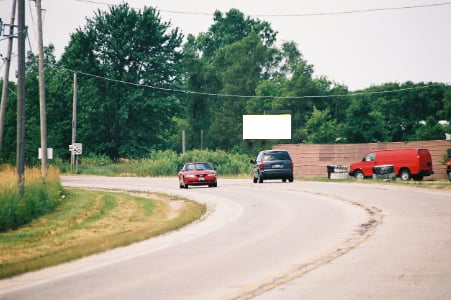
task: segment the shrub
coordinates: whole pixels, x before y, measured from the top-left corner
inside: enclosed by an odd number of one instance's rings
[[[62,188],[60,182],[58,169],[54,168],[49,168],[47,179],[42,177],[40,169],[36,168],[27,168],[25,171],[25,192],[23,198],[18,195],[16,187],[16,173],[14,168],[10,166],[3,166],[0,169],[0,177],[3,179],[0,183],[0,231],[4,231],[17,228],[32,221],[35,218],[43,215],[52,211],[57,207],[61,200],[61,194]]]
[[[234,176],[237,175],[250,174],[251,167],[249,163],[249,158],[247,154],[230,153],[220,150],[215,151],[205,150],[194,150],[179,154],[175,151],[167,150],[165,151],[152,151],[148,158],[134,160],[122,159],[118,162],[114,162],[103,156],[89,156],[85,158],[81,158],[77,169],[77,173],[82,174],[89,174],[109,176],[139,176],[143,177],[148,176],[175,176],[185,163],[189,161],[206,161],[210,162],[220,175]],[[69,170],[69,168],[63,166],[59,166],[61,170]]]

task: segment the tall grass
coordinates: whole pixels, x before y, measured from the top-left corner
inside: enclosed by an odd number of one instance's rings
[[[53,167],[49,168],[48,175],[45,179],[41,175],[41,170],[38,168],[26,168],[25,173],[25,192],[23,198],[18,195],[16,185],[17,177],[15,169],[11,166],[3,164],[0,168],[0,231],[4,231],[17,228],[32,221],[36,217],[41,216],[54,210],[61,201],[61,194],[62,188],[60,182],[58,169]]]
[[[166,151],[155,151],[151,152],[148,158],[132,160],[125,160],[115,163],[104,156],[81,156],[77,171],[80,174],[87,174],[111,176],[175,176],[185,163],[189,161],[209,161],[217,171],[220,176],[242,176],[251,174],[251,167],[249,160],[255,157],[250,157],[246,154],[232,153],[228,153],[224,151],[194,150],[181,154],[168,150]],[[69,172],[69,170],[65,165],[59,166],[62,172]]]

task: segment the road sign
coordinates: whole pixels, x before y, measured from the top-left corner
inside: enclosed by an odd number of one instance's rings
[[[69,145],[69,151],[73,152],[74,155],[81,155],[82,153],[82,143],[75,143],[71,145]]]

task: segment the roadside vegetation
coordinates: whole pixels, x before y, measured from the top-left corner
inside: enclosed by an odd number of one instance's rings
[[[52,212],[36,219],[30,223],[17,229],[0,233],[0,278],[4,278],[68,261],[147,239],[184,226],[199,219],[206,211],[205,205],[174,196],[159,194],[143,194],[137,195],[100,191],[93,191],[65,188],[60,205]]]
[[[326,177],[314,177],[310,178],[298,178],[294,180],[309,181],[325,182],[346,183],[373,184],[396,185],[406,186],[411,187],[421,188],[440,189],[451,190],[451,183],[447,180],[426,179],[422,181],[417,181],[413,180],[407,181],[403,181],[398,178],[394,180],[378,179],[366,179],[358,181],[353,177],[349,177],[346,179],[330,179]]]
[[[16,171],[12,166],[6,165],[0,165],[0,232],[5,230],[14,229],[30,222],[35,218],[41,216],[54,210],[61,203],[61,195],[62,189],[59,178],[59,171],[56,167],[51,167],[48,172],[48,176],[44,179],[41,175],[41,170],[38,168],[26,168],[25,193],[24,197],[19,197],[16,188]]]
[[[229,153],[219,150],[215,151],[203,150],[192,150],[180,154],[170,150],[164,151],[152,151],[148,158],[136,159],[122,159],[117,162],[112,161],[110,158],[104,155],[90,155],[81,157],[77,169],[77,174],[86,174],[110,176],[137,176],[141,177],[152,176],[176,176],[179,171],[187,161],[209,161],[221,177],[228,176],[239,177],[250,176],[251,168],[249,161],[252,157],[246,154],[234,153]],[[71,173],[70,165],[66,162],[60,160],[56,163],[62,173]]]

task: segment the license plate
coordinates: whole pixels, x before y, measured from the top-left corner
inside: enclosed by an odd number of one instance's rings
[[[276,164],[271,166],[273,167],[271,168],[283,168],[283,165],[281,164]]]
[[[206,179],[204,177],[200,177],[199,180],[200,181],[204,181]]]

